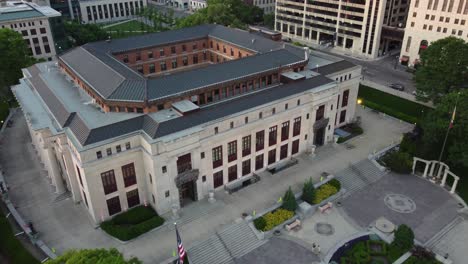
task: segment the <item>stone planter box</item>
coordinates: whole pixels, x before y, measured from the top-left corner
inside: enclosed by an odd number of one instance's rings
[[[257,238],[262,240],[271,238],[276,230],[280,230],[285,228],[285,225],[289,224],[293,222],[297,219],[299,219],[299,215],[295,214],[294,216],[289,219],[276,226],[272,229],[268,231],[261,231],[257,229],[256,228],[253,223],[253,221],[249,222],[249,225],[257,237]]]
[[[311,209],[311,213],[307,216],[310,216],[317,211],[319,207],[324,205],[329,202],[333,201],[339,197],[343,194],[344,194],[345,190],[344,188],[341,188],[340,191],[333,195],[322,201],[318,204],[312,205],[308,204],[311,206],[310,211]],[[336,204],[333,204],[333,207],[336,207]],[[306,201],[305,203],[307,203]]]

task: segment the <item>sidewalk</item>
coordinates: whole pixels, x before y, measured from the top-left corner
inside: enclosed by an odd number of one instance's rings
[[[90,222],[82,205],[75,205],[70,199],[54,203],[49,190],[49,184],[40,174],[41,168],[32,147],[23,115],[16,115],[15,121],[17,125],[14,129],[6,130],[5,141],[0,157],[0,162],[5,165],[6,179],[11,188],[11,198],[16,204],[20,213],[35,223],[41,235],[41,239],[60,253],[70,248],[84,248],[115,247],[127,256],[136,256],[146,263],[158,263],[170,257],[176,245],[175,233],[169,226],[143,236],[127,244],[122,244],[105,235],[100,229],[94,229]],[[314,158],[304,155],[298,157],[299,163],[277,174],[262,177],[261,181],[230,195],[218,190],[215,197],[221,205],[208,210],[204,201],[192,205],[181,212],[183,218],[187,219],[179,223],[179,230],[186,248],[211,236],[239,218],[243,212],[262,211],[275,204],[290,185],[297,192],[305,180],[312,176],[315,181],[325,171],[333,174],[367,157],[369,153],[383,148],[400,139],[402,134],[413,127],[409,124],[385,117],[369,110],[358,107],[355,115],[361,117],[364,134],[351,140],[345,145],[335,145],[331,144],[318,148]],[[166,219],[170,223],[172,219]]]

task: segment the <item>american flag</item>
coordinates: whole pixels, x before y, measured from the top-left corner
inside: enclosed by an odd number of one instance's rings
[[[183,246],[182,241],[179,234],[177,227],[177,225],[175,225],[175,227],[177,239],[178,252],[179,258],[178,264],[183,264],[186,254],[185,250]]]

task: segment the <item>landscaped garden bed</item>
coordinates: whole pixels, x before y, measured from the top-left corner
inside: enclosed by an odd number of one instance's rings
[[[337,142],[339,144],[344,142],[352,138],[360,135],[363,134],[363,130],[360,126],[360,122],[353,122],[355,123],[351,123],[339,128],[339,129],[345,131],[343,132],[347,132],[347,135],[345,136],[339,136]]]
[[[150,206],[141,206],[135,207],[125,212],[114,217],[110,220],[101,223],[100,228],[110,235],[119,239],[119,240],[126,241],[130,240],[139,236],[142,234],[160,226],[164,223],[164,219],[159,216],[154,209]]]
[[[337,194],[341,189],[341,185],[340,181],[336,179],[332,179],[326,183],[322,184],[316,188],[311,179],[304,183],[303,191],[301,199],[311,205],[319,205],[326,202],[333,196]]]

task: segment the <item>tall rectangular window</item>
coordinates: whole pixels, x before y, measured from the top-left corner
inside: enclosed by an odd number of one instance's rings
[[[106,195],[111,193],[117,191],[117,186],[114,173],[114,170],[109,170],[111,171],[108,171],[101,173],[101,177],[104,190],[104,192]]]
[[[407,40],[405,51],[408,52],[409,52],[411,46],[411,42],[412,38],[410,35]]]
[[[255,170],[259,170],[263,168],[264,164],[264,154],[263,154],[256,156],[255,165]]]
[[[281,134],[281,141],[284,141],[288,139],[289,137],[289,121],[285,121],[287,122],[282,123]]]
[[[213,147],[212,152],[213,168],[216,168],[222,165],[223,161],[222,160],[222,146],[219,146],[214,148]]]
[[[127,198],[128,208],[130,208],[140,204],[139,194],[137,189],[130,191],[126,193]]]
[[[167,70],[166,61],[165,63],[164,61],[160,63],[161,72],[162,71],[166,71]]]
[[[109,215],[111,216],[117,213],[121,212],[121,207],[120,203],[119,196],[118,196],[111,198],[106,201],[108,209]]]
[[[82,189],[82,192],[83,198],[87,207],[89,207],[87,199],[87,197],[84,191]]]
[[[275,145],[277,142],[277,126],[274,126],[269,128],[269,146]]]
[[[136,184],[136,175],[134,165],[134,163],[132,163],[122,166],[122,171],[124,182],[124,186],[127,187]]]
[[[78,166],[76,166],[77,174],[81,185],[83,188],[83,184],[80,170]]]
[[[251,160],[249,159],[242,162],[242,176],[244,176],[250,174],[251,170]]]
[[[325,105],[321,105],[321,107],[320,105],[316,112],[316,121],[321,120],[323,118],[324,118]]]
[[[299,151],[299,139],[298,139],[292,142],[292,151],[291,153],[292,155],[298,153]]]
[[[213,184],[214,188],[216,188],[223,185],[223,171],[221,171],[223,170],[219,171],[213,174]]]
[[[242,156],[246,156],[250,154],[251,152],[251,137],[250,135],[242,138]]]
[[[256,133],[256,151],[260,151],[261,150],[264,148],[264,141],[265,131],[263,130]]]
[[[342,112],[341,110],[339,123],[341,123],[345,122],[346,116],[346,110],[343,110]]]
[[[233,161],[237,159],[237,140],[228,143],[228,162],[229,162]]]
[[[237,179],[237,165],[233,165],[233,166],[228,167],[228,182],[229,182],[233,181]]]
[[[348,105],[349,94],[349,90],[345,90],[343,93],[342,107],[344,107]]]
[[[272,149],[274,150],[270,150],[268,153],[268,165],[272,164],[276,162],[276,149]]]
[[[280,151],[280,160],[285,159],[287,157],[288,149],[288,144],[281,146]]]
[[[189,153],[182,156],[179,156],[177,160],[177,170],[178,174],[180,174],[186,171],[188,171],[192,170],[191,158],[191,154]]]
[[[298,135],[300,134],[301,126],[301,117],[298,117],[294,119],[293,130],[293,137]]]

